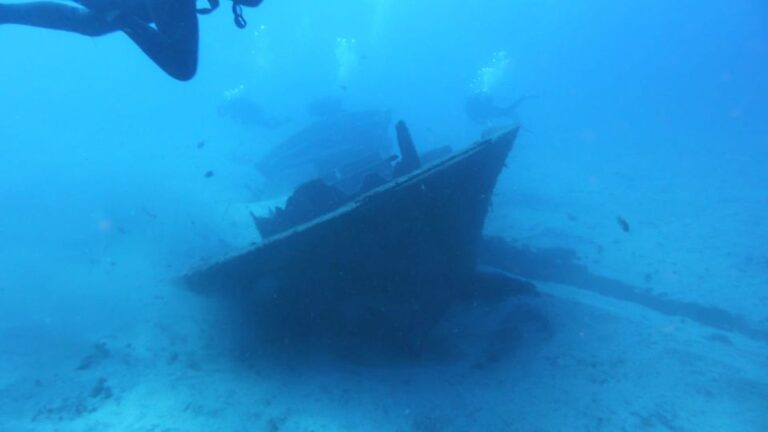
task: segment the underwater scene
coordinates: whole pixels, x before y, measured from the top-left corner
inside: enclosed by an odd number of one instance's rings
[[[399,0],[0,0],[0,415],[0,432],[73,431],[187,432],[526,431],[768,432],[768,3],[763,0],[630,2]]]

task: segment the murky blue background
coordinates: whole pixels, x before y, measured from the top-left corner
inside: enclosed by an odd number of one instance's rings
[[[486,231],[534,245],[578,250],[591,271],[646,288],[654,295],[723,308],[765,330],[768,322],[768,5],[759,0],[646,2],[336,0],[332,1],[267,0],[257,9],[244,11],[250,25],[242,32],[233,26],[227,4],[213,15],[201,17],[200,68],[194,81],[181,83],[168,78],[121,33],[97,38],[5,25],[0,30],[0,430],[590,430],[759,431],[768,429],[768,349],[765,342],[716,331],[632,305],[543,284],[556,299],[531,306],[552,325],[547,342],[522,343],[521,353],[490,372],[445,365],[393,371],[290,371],[264,366],[256,374],[237,370],[202,341],[216,339],[205,304],[167,283],[201,259],[227,255],[258,239],[237,207],[253,198],[254,160],[309,119],[305,106],[319,97],[339,96],[350,109],[391,109],[395,117],[407,120],[417,144],[425,148],[446,144],[459,148],[475,140],[483,129],[466,119],[464,98],[482,88],[504,103],[529,95],[517,114],[524,128],[500,183]],[[248,95],[270,113],[292,118],[292,125],[276,131],[244,127],[216,114],[232,90]],[[76,372],[78,360],[106,339],[112,355],[101,371]],[[102,375],[111,383],[116,398],[95,405],[86,395]],[[176,352],[186,363],[182,373],[168,359]],[[617,215],[633,227],[627,234],[616,225]],[[85,393],[83,413],[69,406]]]

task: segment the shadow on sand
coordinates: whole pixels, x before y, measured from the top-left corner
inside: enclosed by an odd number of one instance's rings
[[[525,245],[519,245],[499,237],[490,237],[484,239],[479,251],[479,262],[529,280],[552,282],[572,286],[608,297],[640,305],[667,315],[683,317],[714,329],[736,333],[761,342],[768,342],[768,330],[742,316],[717,307],[663,297],[654,294],[645,289],[611,278],[592,273],[587,267],[579,262],[578,254],[574,250],[559,248],[550,248],[534,249]]]

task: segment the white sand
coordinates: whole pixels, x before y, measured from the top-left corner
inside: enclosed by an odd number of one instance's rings
[[[115,264],[86,265],[77,257],[67,257],[59,274],[46,276],[72,286],[72,298],[47,305],[36,318],[25,314],[0,324],[0,431],[345,431],[763,431],[768,430],[768,346],[571,287],[543,283],[538,286],[547,296],[513,300],[488,311],[468,311],[478,327],[456,335],[456,348],[464,353],[443,359],[386,366],[366,366],[343,361],[279,361],[256,352],[245,358],[234,353],[227,337],[235,330],[219,320],[210,300],[197,298],[164,281],[181,270],[160,268],[152,259],[138,260],[134,250],[114,251]],[[766,317],[765,269],[747,253],[755,236],[765,234],[766,227],[754,220],[767,212],[744,193],[726,206],[721,197],[692,199],[656,212],[639,208],[621,210],[632,226],[631,234],[621,232],[615,222],[620,194],[615,191],[601,194],[574,191],[555,200],[551,194],[502,188],[489,221],[488,231],[522,238],[534,245],[576,248],[594,272],[650,288],[656,293],[718,306],[748,316],[757,322]],[[77,369],[100,341],[109,349],[109,356],[82,370]],[[234,218],[227,236],[248,226],[246,217]],[[112,395],[97,387],[101,377]],[[675,201],[657,189],[657,199]]]

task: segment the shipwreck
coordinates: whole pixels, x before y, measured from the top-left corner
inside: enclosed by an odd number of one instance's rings
[[[466,303],[505,296],[507,279],[486,273],[479,277],[477,259],[483,228],[497,181],[518,134],[518,128],[511,128],[449,155],[444,151],[418,154],[404,122],[396,125],[400,158],[387,158],[389,169],[382,171],[380,162],[372,172],[355,173],[356,184],[337,184],[319,179],[299,186],[284,206],[267,215],[252,215],[263,239],[262,243],[241,254],[193,271],[183,277],[184,285],[197,292],[235,298],[238,304],[251,304],[250,313],[258,315],[260,321],[289,334],[315,338],[339,337],[369,340],[412,348],[420,344],[449,311]]]

